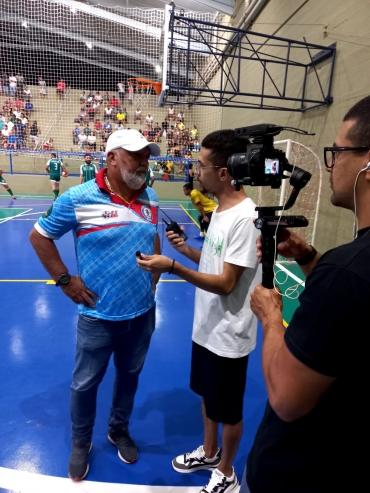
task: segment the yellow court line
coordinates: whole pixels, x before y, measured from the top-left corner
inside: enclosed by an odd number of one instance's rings
[[[29,280],[11,279],[7,280],[3,279],[0,279],[0,282],[5,283],[15,282],[28,283],[35,283],[39,282],[52,283],[56,284],[55,283],[54,281],[46,280]]]
[[[184,280],[179,279],[181,280],[159,280],[159,282],[164,282],[168,283],[175,282],[177,283],[182,282],[188,282]]]
[[[194,219],[186,210],[180,203],[179,205],[188,216],[194,223],[199,229],[200,227],[200,226]]]

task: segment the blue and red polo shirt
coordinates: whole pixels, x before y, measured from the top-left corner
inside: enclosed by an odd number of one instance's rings
[[[102,169],[95,179],[69,189],[55,201],[51,211],[35,223],[35,229],[46,238],[56,240],[71,230],[74,238],[79,274],[86,287],[99,296],[95,309],[79,304],[79,313],[91,317],[115,321],[135,318],[149,310],[155,303],[152,287],[153,276],[137,267],[135,252],[138,250],[148,254],[154,254],[154,242],[157,231],[158,215],[158,197],[152,188],[143,186],[129,204],[125,203],[117,196],[109,192],[104,181],[104,175],[108,169]]]

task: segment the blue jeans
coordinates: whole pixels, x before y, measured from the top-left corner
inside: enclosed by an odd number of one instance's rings
[[[11,97],[14,97],[15,96],[15,92],[16,88],[11,86],[10,87],[10,93]]]
[[[110,358],[113,352],[116,375],[114,384],[112,404],[108,423],[110,432],[114,432],[128,425],[132,411],[140,373],[143,367],[151,338],[155,325],[155,305],[147,312],[133,319],[116,322],[92,318],[80,315],[77,326],[77,339],[75,359],[76,364],[73,374],[71,393],[72,438],[84,438],[91,441],[96,412],[96,400],[98,387],[104,377]]]

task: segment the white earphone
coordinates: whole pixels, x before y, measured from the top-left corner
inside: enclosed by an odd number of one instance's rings
[[[356,178],[354,186],[354,218],[353,231],[353,235],[354,239],[357,238],[358,231],[357,224],[357,213],[356,194],[356,187],[358,178],[361,173],[362,172],[370,170],[370,162],[368,162],[367,166],[359,171]]]

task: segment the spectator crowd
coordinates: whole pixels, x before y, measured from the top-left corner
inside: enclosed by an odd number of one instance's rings
[[[139,132],[143,134],[149,142],[165,143],[166,149],[164,156],[171,162],[171,158],[193,159],[193,153],[199,152],[200,148],[198,129],[196,125],[188,125],[183,111],[176,112],[173,106],[169,107],[167,115],[161,123],[157,122],[153,114],[143,115],[141,109],[137,107],[129,113],[125,104],[125,95],[129,105],[133,104],[135,90],[131,84],[126,85],[125,80],[117,83],[117,92],[112,95],[107,92],[93,91],[82,91],[79,97],[79,103],[74,120],[74,126],[72,130],[72,143],[80,150],[86,152],[105,151],[106,143],[111,133],[117,130],[130,128],[130,124],[140,126]],[[0,96],[3,96],[3,102],[0,106],[0,118],[1,148],[17,150],[32,149],[36,150],[41,147],[45,150],[53,150],[54,144],[53,140],[50,136],[45,142],[41,142],[41,129],[33,115],[34,111],[33,96],[22,74],[9,72],[0,75]],[[38,76],[39,99],[47,98],[47,86],[43,76]],[[65,81],[61,77],[56,86],[56,96],[58,100],[63,98],[67,87]],[[184,172],[185,165],[180,164],[179,172]],[[165,170],[171,172],[171,164],[170,169]]]

